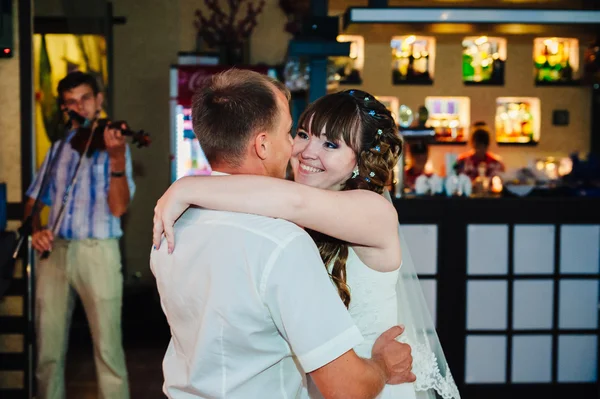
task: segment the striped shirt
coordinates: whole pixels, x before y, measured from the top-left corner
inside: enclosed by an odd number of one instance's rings
[[[108,195],[110,179],[110,172],[109,157],[107,151],[97,151],[90,157],[86,157],[82,160],[77,180],[71,189],[65,208],[61,223],[57,230],[56,236],[64,239],[71,240],[91,238],[100,239],[119,238],[123,234],[119,217],[115,217],[110,211],[108,203]],[[56,142],[48,152],[37,175],[27,191],[26,195],[32,199],[38,195],[51,153],[52,170],[47,180],[40,201],[51,208],[50,211],[48,228],[52,228],[59,214],[65,192],[75,173],[80,156],[68,143],[75,131],[71,131],[67,137],[67,141],[60,151],[61,141]],[[135,184],[132,177],[132,166],[130,150],[127,145],[126,150],[126,177],[129,188],[130,198],[134,198]]]

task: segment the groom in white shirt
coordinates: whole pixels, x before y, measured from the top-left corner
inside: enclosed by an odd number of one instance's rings
[[[411,348],[394,340],[402,331],[398,326],[383,334],[375,344],[371,359],[360,359],[352,349],[363,339],[331,283],[316,246],[305,230],[289,222],[260,216],[189,208],[174,225],[177,248],[171,255],[165,244],[151,253],[151,268],[156,278],[162,306],[173,334],[163,362],[165,395],[172,399],[205,398],[251,399],[256,398],[307,398],[306,373],[310,376],[325,398],[375,398],[386,383],[413,382]],[[289,92],[276,81],[254,72],[233,69],[210,78],[196,94],[192,108],[193,128],[213,169],[221,173],[266,175],[283,178],[292,150]]]

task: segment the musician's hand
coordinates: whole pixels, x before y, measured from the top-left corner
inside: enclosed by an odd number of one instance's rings
[[[51,231],[46,229],[35,232],[32,236],[32,244],[35,250],[36,250],[40,253],[47,251],[51,251],[54,237]]]
[[[110,158],[114,160],[124,160],[126,148],[125,143],[125,138],[119,129],[112,128],[107,126],[104,131],[104,139],[106,147],[108,153]],[[122,129],[126,129],[127,126],[124,122],[121,126]]]

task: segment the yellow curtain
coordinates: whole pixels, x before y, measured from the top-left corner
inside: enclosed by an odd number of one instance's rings
[[[51,79],[53,90],[53,98],[57,96],[56,88],[60,80],[73,70],[79,70],[85,72],[92,72],[100,74],[102,83],[106,84],[108,80],[107,71],[106,42],[103,36],[93,35],[51,34],[45,34],[46,46],[51,68]],[[39,168],[51,144],[43,122],[40,100],[44,94],[40,90],[40,58],[42,39],[42,34],[34,34],[34,86],[36,102],[35,107],[35,125],[36,163]]]
[[[94,74],[100,79],[101,88],[105,87],[108,81],[107,70],[106,42],[104,37],[95,35],[45,34],[45,41],[46,48],[42,49],[42,34],[35,34],[33,39],[35,108],[34,114],[35,120],[35,128],[36,168],[40,167],[46,154],[50,147],[51,143],[46,127],[41,103],[44,96],[51,96],[55,101],[57,97],[57,86],[60,80],[70,72],[77,70]],[[50,75],[52,93],[45,93],[40,85],[41,73]],[[40,214],[43,225],[47,223],[49,212],[47,208]],[[42,59],[47,62],[41,64]],[[107,116],[103,113],[102,117]]]

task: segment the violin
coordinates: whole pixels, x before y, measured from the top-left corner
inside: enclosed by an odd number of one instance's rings
[[[91,134],[92,136],[86,155],[90,157],[97,151],[102,151],[106,150],[104,138],[104,131],[106,127],[114,128],[120,131],[123,136],[127,137],[131,137],[133,143],[139,148],[146,147],[151,144],[151,139],[149,134],[143,130],[137,131],[122,127],[127,122],[123,121],[111,121],[104,118],[96,120],[96,126],[93,128],[93,123],[74,111],[67,111],[70,121],[76,121],[79,125],[79,127],[71,139],[69,143],[73,149],[77,151],[81,156],[85,151]]]

